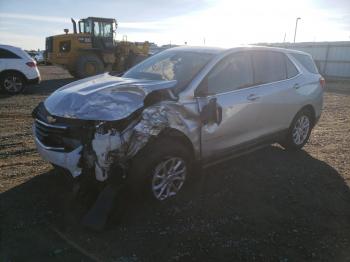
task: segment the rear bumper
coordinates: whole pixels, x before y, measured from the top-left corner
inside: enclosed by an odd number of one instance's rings
[[[78,166],[81,155],[80,155],[82,148],[82,146],[81,146],[70,152],[59,151],[55,151],[55,148],[48,147],[42,144],[39,139],[35,136],[35,132],[33,132],[34,134],[34,138],[37,150],[44,160],[68,170],[74,178],[79,176],[81,173],[82,169]]]
[[[41,81],[40,75],[39,77],[33,79],[29,79],[27,80],[27,84],[31,85],[34,84],[39,84]]]

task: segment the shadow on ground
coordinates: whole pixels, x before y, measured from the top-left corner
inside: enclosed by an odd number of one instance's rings
[[[296,152],[288,152],[276,146],[271,146],[248,155],[221,164],[206,170],[186,192],[176,200],[159,204],[148,201],[133,203],[125,199],[126,204],[121,221],[117,223],[112,219],[108,228],[102,233],[91,232],[82,228],[77,221],[65,219],[63,199],[67,189],[61,178],[52,171],[38,176],[2,194],[2,253],[6,261],[91,261],[71,244],[75,243],[103,261],[296,261],[344,261],[350,257],[350,190],[338,172],[324,162],[314,158],[304,151]],[[55,233],[51,228],[59,228],[71,243],[66,242]]]

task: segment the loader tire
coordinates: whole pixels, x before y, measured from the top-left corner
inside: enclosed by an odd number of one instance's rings
[[[79,78],[83,78],[103,73],[104,71],[104,65],[100,58],[98,56],[89,54],[91,55],[84,55],[79,58],[77,64],[76,76]]]

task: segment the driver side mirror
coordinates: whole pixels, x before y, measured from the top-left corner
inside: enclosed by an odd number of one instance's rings
[[[222,107],[218,105],[217,100],[215,97],[212,97],[209,101],[202,109],[200,113],[200,118],[203,125],[214,123],[220,124],[222,120]]]

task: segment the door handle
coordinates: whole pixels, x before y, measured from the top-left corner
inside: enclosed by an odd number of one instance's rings
[[[300,85],[298,83],[294,85],[293,88],[295,89],[299,89],[300,87]]]
[[[258,96],[255,94],[251,94],[247,96],[247,100],[252,101],[254,101],[260,98],[260,96]]]

